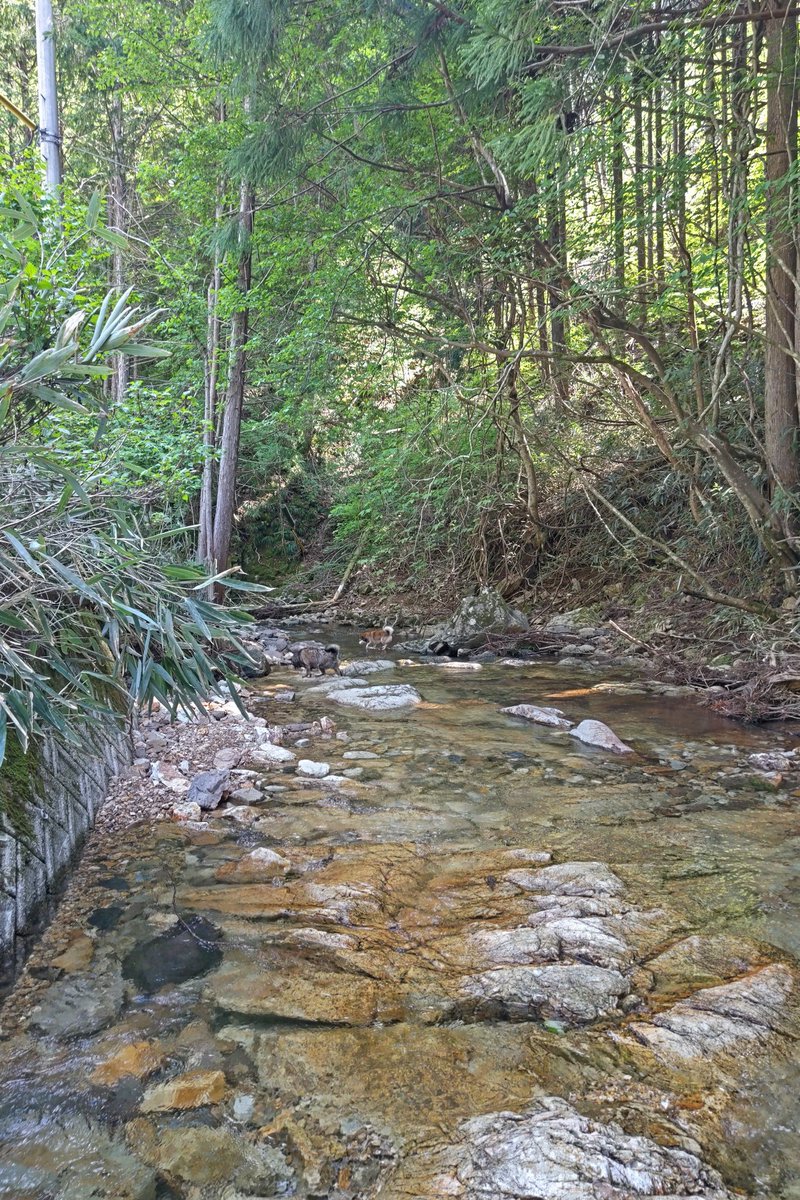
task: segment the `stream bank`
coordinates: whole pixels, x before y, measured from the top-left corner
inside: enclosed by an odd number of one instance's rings
[[[792,770],[778,781],[748,764],[750,754],[794,746],[788,734],[736,728],[682,696],[659,696],[585,665],[405,662],[390,652],[393,665],[355,686],[414,689],[421,701],[383,713],[332,700],[342,683],[276,672],[250,687],[248,723],[231,704],[217,707],[207,724],[168,726],[159,715],[140,731],[139,761],[117,781],[64,901],[3,1011],[0,1194],[19,1200],[318,1197],[336,1200],[491,1196],[596,1198],[663,1195],[793,1197],[800,1187],[796,987],[798,802]],[[620,756],[580,745],[567,731],[534,726],[499,710],[514,704],[558,705],[570,718],[606,721],[635,752]],[[175,820],[196,772],[229,769],[237,793],[200,819]],[[351,634],[325,627],[355,661],[350,672],[365,668]],[[304,761],[328,768],[309,776]]]

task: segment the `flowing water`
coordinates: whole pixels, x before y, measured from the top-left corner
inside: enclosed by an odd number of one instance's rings
[[[267,1198],[610,1197],[653,1195],[800,1197],[800,1061],[793,987],[800,944],[800,793],[767,790],[735,769],[746,753],[779,745],[786,733],[738,729],[687,698],[649,694],[598,674],[541,663],[470,667],[414,662],[369,678],[370,683],[411,683],[424,699],[418,707],[377,714],[337,705],[296,679],[292,706],[269,699],[285,677],[269,676],[251,707],[273,723],[332,716],[348,740],[317,738],[296,753],[350,773],[336,783],[298,777],[293,767],[255,767],[266,790],[249,826],[210,813],[204,825],[139,826],[117,843],[94,839],[55,920],[61,956],[24,977],[6,1004],[0,1084],[0,1196],[23,1200]],[[637,754],[619,757],[583,746],[567,735],[501,714],[501,706],[525,702],[556,704],[574,721],[590,716],[608,722]]]

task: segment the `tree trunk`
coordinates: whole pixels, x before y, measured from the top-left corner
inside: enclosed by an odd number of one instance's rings
[[[51,0],[36,0],[35,18],[39,100],[39,140],[45,164],[45,180],[47,192],[58,198],[62,180],[60,127],[58,107],[53,12]]]
[[[640,315],[640,319],[644,319],[647,301],[646,228],[649,224],[649,216],[645,204],[645,173],[642,98],[639,81],[635,81],[635,92],[633,100],[634,112],[634,187],[636,220],[637,281],[636,285],[637,305]]]
[[[241,185],[239,214],[240,258],[237,279],[239,294],[239,304],[231,319],[230,342],[231,363],[225,410],[221,428],[219,468],[213,534],[213,558],[216,571],[223,571],[229,564],[230,550],[235,502],[241,424],[246,377],[246,348],[249,324],[248,292],[250,287],[252,258],[251,245],[255,201],[254,188],[245,180]]]
[[[111,153],[111,173],[108,197],[108,227],[122,236],[127,232],[128,226],[126,165],[124,154],[124,128],[122,99],[117,92],[113,95],[109,118]],[[124,399],[129,379],[129,359],[125,354],[117,353],[112,357],[111,398],[113,407],[120,404]],[[126,288],[124,253],[123,247],[113,246],[111,260],[111,284],[120,295]]]
[[[213,535],[214,451],[216,443],[216,425],[218,390],[221,323],[218,311],[218,301],[221,284],[221,257],[219,251],[215,246],[212,271],[207,298],[207,337],[203,442],[204,450],[204,463],[200,499],[198,557],[213,572]],[[222,188],[218,187],[215,211],[215,227],[219,228],[222,216]]]
[[[767,191],[766,214],[765,399],[765,437],[768,465],[773,481],[773,491],[791,493],[797,486],[800,475],[797,444],[798,418],[795,348],[795,329],[797,249],[793,224],[793,200],[788,175],[797,154],[797,83],[797,20],[794,15],[766,20],[767,74],[767,112],[765,174]]]
[[[623,174],[624,152],[624,123],[621,88],[618,82],[613,90],[612,145],[612,208],[614,259],[614,272],[617,295],[617,306],[620,312],[625,312],[625,258],[624,213],[624,178]]]

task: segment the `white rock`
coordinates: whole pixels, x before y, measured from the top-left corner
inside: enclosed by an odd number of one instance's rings
[[[260,763],[271,764],[282,764],[295,761],[296,756],[293,752],[284,747],[274,745],[270,742],[264,742],[261,747],[253,751],[251,756],[252,760]]]
[[[376,753],[372,751],[359,750],[345,751],[342,757],[345,759],[354,760],[372,760],[379,759],[380,756]]]
[[[300,759],[297,765],[297,772],[303,775],[321,779],[330,773],[330,764],[323,762],[317,762],[312,760]]]
[[[787,770],[790,765],[790,759],[785,753],[777,751],[771,752],[760,752],[749,755],[747,759],[748,764],[758,770],[771,772],[773,771],[782,772]]]
[[[268,847],[258,847],[245,856],[244,861],[250,860],[255,863],[260,864],[272,865],[285,869],[290,867],[290,862],[274,850]]]
[[[553,707],[539,706],[528,704],[521,704],[513,706],[506,707],[501,710],[503,713],[522,718],[541,725],[565,729],[569,729],[573,723],[564,717],[563,711]]]
[[[350,688],[344,690],[332,691],[328,692],[328,698],[337,703],[360,708],[369,711],[385,711],[412,706],[423,702],[420,695],[411,685],[386,685],[382,686]]]
[[[177,794],[184,795],[188,793],[190,786],[190,781],[172,764],[164,762],[157,762],[152,765],[151,776],[153,780]]]
[[[430,665],[453,671],[479,671],[483,669],[482,664],[476,662],[461,660],[455,660],[444,658],[436,658],[430,662]]]
[[[198,803],[185,801],[174,805],[171,814],[172,818],[178,822],[195,821],[200,821],[202,817],[202,811]]]
[[[632,748],[622,742],[612,729],[602,722],[594,720],[584,720],[576,727],[570,731],[570,735],[588,745],[595,746],[617,753],[633,753]]]

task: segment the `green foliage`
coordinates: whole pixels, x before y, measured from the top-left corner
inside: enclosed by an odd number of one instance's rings
[[[98,385],[112,353],[122,350],[150,359],[164,352],[134,340],[156,314],[135,316],[126,299],[106,294],[90,327],[84,335],[85,313],[64,314],[65,301],[75,290],[52,285],[50,260],[45,254],[40,296],[31,245],[45,242],[34,206],[19,192],[14,206],[5,206],[3,252],[20,270],[6,290],[3,324],[6,339],[0,386],[0,764],[10,735],[22,750],[45,728],[73,740],[82,719],[118,720],[131,705],[157,698],[172,707],[190,707],[215,687],[218,668],[209,656],[209,646],[217,639],[233,644],[235,660],[240,613],[219,609],[204,598],[208,585],[198,568],[169,565],[163,533],[140,526],[135,505],[111,485],[120,478],[101,480],[74,463],[81,430],[88,441],[90,414],[103,411]],[[141,416],[134,451],[124,462],[126,472],[163,472],[170,468],[143,435]],[[28,426],[50,407],[74,420],[68,431],[51,424],[49,445],[31,439]],[[99,205],[93,201],[83,224],[91,230]],[[47,234],[51,241],[70,238],[67,227]],[[35,328],[36,347],[25,342]],[[120,417],[131,423],[131,408]]]
[[[151,522],[159,520],[159,514],[178,520],[188,504],[199,491],[203,458],[202,435],[202,415],[194,395],[135,381],[128,386],[124,399],[109,412],[100,432],[94,415],[58,411],[50,413],[37,430],[38,440],[48,453],[74,469],[80,467],[95,487],[113,488],[126,494],[132,502],[146,509]]]

